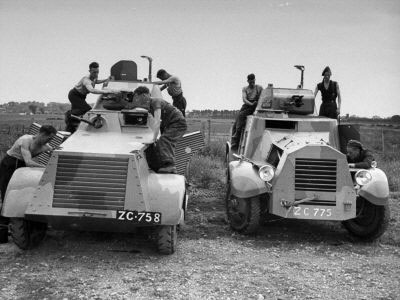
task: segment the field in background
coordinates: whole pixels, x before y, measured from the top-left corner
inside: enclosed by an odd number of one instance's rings
[[[392,192],[400,192],[400,129],[385,126],[381,126],[374,124],[362,123],[360,126],[361,142],[373,151],[378,162],[378,166],[385,171],[389,179],[390,188]],[[36,122],[40,124],[50,124],[59,130],[63,130],[65,126],[63,115],[33,115],[29,116],[23,115],[0,114],[0,159],[4,157],[6,151],[10,148],[12,144],[18,137],[27,132],[31,123]],[[214,150],[210,150],[214,156],[219,154],[216,152],[223,152],[224,144],[229,138],[229,132],[234,120],[226,119],[188,119],[188,131],[190,132],[199,130],[203,132],[207,144],[217,144],[217,147],[213,146]],[[214,149],[218,147],[218,151]]]

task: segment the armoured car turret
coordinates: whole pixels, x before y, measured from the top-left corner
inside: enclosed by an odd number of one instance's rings
[[[120,61],[111,68],[111,75],[115,78],[109,83],[108,88],[124,90],[117,98],[101,95],[93,108],[81,120],[78,130],[62,143],[60,147],[51,154],[45,169],[37,168],[21,168],[16,170],[9,184],[2,210],[2,215],[10,218],[11,233],[14,241],[21,249],[29,249],[43,238],[48,224],[55,229],[68,229],[119,232],[134,232],[137,227],[152,227],[156,228],[158,251],[169,254],[175,251],[177,234],[176,227],[183,223],[188,199],[184,175],[185,166],[190,156],[202,143],[201,135],[194,133],[185,135],[176,149],[178,174],[159,174],[150,169],[146,155],[146,150],[154,141],[154,121],[152,115],[145,109],[125,109],[123,103],[129,101],[130,92],[139,86],[147,86],[154,97],[162,98],[159,88],[147,80],[138,80],[136,74],[136,64],[132,61]]]
[[[376,166],[368,170],[349,169],[346,157],[346,144],[349,139],[359,139],[359,133],[350,125],[339,125],[337,120],[315,116],[314,111],[315,100],[312,90],[302,89],[302,82],[297,89],[268,87],[263,90],[254,114],[247,117],[247,122],[237,152],[233,152],[228,141],[226,147],[227,173],[227,186],[226,205],[228,218],[232,229],[244,233],[252,233],[258,228],[262,218],[268,214],[290,219],[341,220],[351,234],[363,239],[373,239],[379,237],[388,226],[389,214],[388,200],[389,190],[385,173]]]

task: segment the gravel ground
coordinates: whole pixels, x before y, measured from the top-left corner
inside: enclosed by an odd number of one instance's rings
[[[398,196],[390,200],[392,215],[389,229],[380,240],[373,243],[362,243],[355,240],[337,223],[316,221],[274,220],[267,222],[255,236],[245,236],[233,233],[225,221],[222,188],[217,188],[213,191],[190,188],[189,220],[179,233],[177,253],[169,256],[159,255],[145,233],[140,231],[137,235],[50,231],[39,247],[29,251],[21,251],[11,242],[0,246],[0,299],[7,299],[400,299],[400,208]]]

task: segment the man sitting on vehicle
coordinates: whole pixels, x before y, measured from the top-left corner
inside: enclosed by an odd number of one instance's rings
[[[363,146],[359,141],[355,140],[349,140],[347,144],[347,159],[349,168],[355,168],[368,169],[372,167],[373,162],[375,162],[375,160],[371,152],[363,147]]]
[[[155,141],[160,130],[161,135],[156,143],[155,148],[150,147],[148,161],[150,168],[159,173],[176,173],[175,160],[175,148],[178,141],[186,131],[187,127],[186,121],[180,110],[162,99],[150,97],[150,92],[148,88],[144,86],[139,86],[133,93],[133,99],[131,103],[129,103],[127,108],[132,108],[139,107],[147,109],[153,116],[155,120],[154,139]]]
[[[17,168],[26,167],[45,167],[45,166],[32,160],[32,158],[43,152],[51,151],[52,147],[48,143],[58,131],[53,126],[49,125],[42,125],[39,131],[39,134],[35,136],[31,135],[24,135],[17,139],[11,148],[7,152],[6,156],[2,160],[0,164],[0,189],[2,202],[4,201],[7,188],[13,174]],[[0,243],[6,243],[8,240],[8,218],[0,216]]]
[[[237,118],[233,126],[232,132],[231,145],[232,150],[236,151],[238,147],[241,135],[246,123],[247,116],[253,114],[255,110],[263,88],[259,85],[255,85],[255,75],[250,73],[247,77],[248,86],[242,88],[242,96],[243,104],[240,110]]]

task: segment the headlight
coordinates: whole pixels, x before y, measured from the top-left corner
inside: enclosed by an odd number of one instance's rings
[[[268,182],[272,180],[274,176],[275,172],[274,173],[274,168],[270,165],[265,165],[261,167],[260,167],[258,172],[260,177],[263,181],[267,181]]]
[[[362,185],[366,185],[368,183],[372,180],[372,176],[370,172],[367,170],[358,170],[355,175],[355,179],[357,183],[358,184],[362,186]]]

